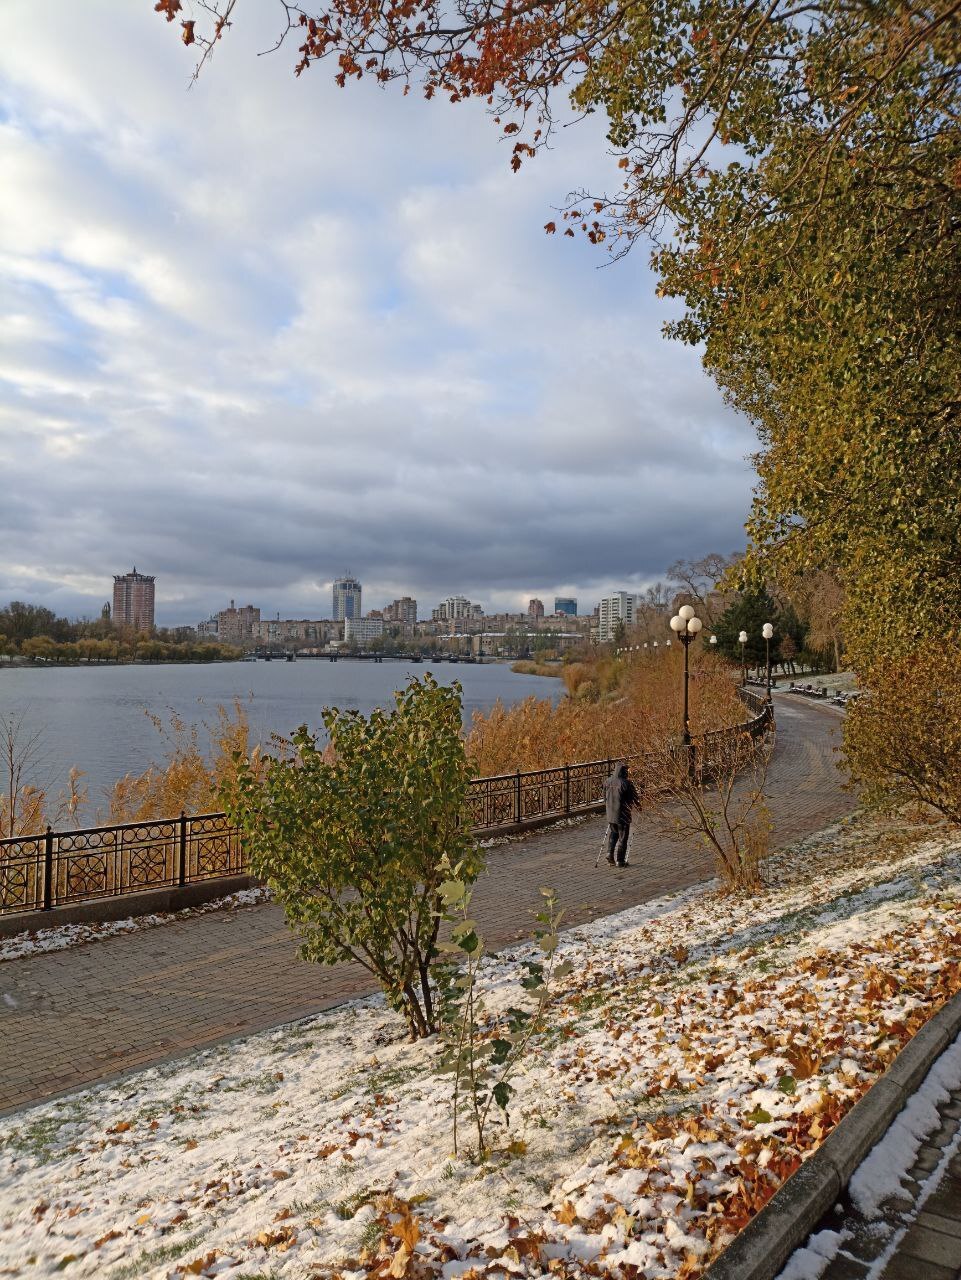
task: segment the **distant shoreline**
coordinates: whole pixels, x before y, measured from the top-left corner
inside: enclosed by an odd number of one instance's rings
[[[243,662],[244,658],[178,659],[167,658],[154,660],[134,659],[125,660],[111,659],[90,662],[78,660],[52,661],[41,661],[19,658],[9,659],[0,657],[0,672],[7,670],[29,670],[77,668],[96,668],[138,666],[142,667],[199,665],[205,666]]]

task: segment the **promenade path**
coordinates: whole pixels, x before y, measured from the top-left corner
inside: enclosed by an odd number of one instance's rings
[[[0,1114],[229,1038],[302,1017],[373,990],[369,975],[354,964],[325,968],[301,961],[279,906],[267,905],[203,915],[57,952],[30,956],[0,964]],[[489,945],[497,947],[530,935],[530,910],[540,904],[539,887],[554,886],[572,927],[707,879],[714,873],[708,851],[679,845],[657,835],[652,822],[643,816],[635,824],[629,870],[593,866],[605,826],[600,816],[574,825],[556,827],[489,850],[487,871],[475,890],[474,909]],[[855,807],[835,763],[841,716],[836,710],[789,695],[777,695],[777,746],[768,781],[775,845],[784,846],[829,824]]]

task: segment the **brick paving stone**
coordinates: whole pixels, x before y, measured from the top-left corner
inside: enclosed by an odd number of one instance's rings
[[[948,1218],[961,1219],[961,1181],[947,1172],[935,1192],[927,1200],[924,1207],[930,1213],[939,1214]]]
[[[928,1226],[916,1223],[904,1237],[898,1251],[922,1261],[956,1269],[961,1267],[961,1240],[958,1236],[940,1232]]]
[[[907,1254],[897,1254],[883,1271],[883,1280],[957,1280],[957,1269],[950,1267],[946,1267],[927,1262]]]
[[[918,1224],[939,1232],[951,1235],[961,1239],[961,1218],[951,1218],[923,1209],[918,1215],[917,1220]]]
[[[356,964],[326,968],[300,961],[280,908],[270,903],[241,910],[207,914],[97,941],[78,948],[26,957],[0,965],[0,1109],[6,1111],[225,1039],[300,1018],[372,991],[369,975]],[[531,912],[539,906],[541,885],[557,889],[569,928],[706,880],[714,871],[708,851],[676,844],[657,834],[653,822],[642,816],[635,823],[630,868],[622,872],[594,863],[605,827],[601,818],[549,829],[488,850],[488,869],[476,887],[473,906],[489,945],[498,948],[530,935]],[[856,799],[844,789],[834,750],[839,740],[840,713],[784,694],[777,697],[777,747],[768,778],[775,844],[781,847],[824,827],[853,810]]]
[[[820,1280],[864,1280],[868,1273],[869,1264],[853,1259],[842,1256],[837,1256],[820,1275]]]

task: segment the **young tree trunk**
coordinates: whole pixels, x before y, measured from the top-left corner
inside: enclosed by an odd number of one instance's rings
[[[404,1007],[410,1033],[410,1040],[415,1041],[432,1033],[434,1029],[428,1022],[421,1007],[416,989],[412,981],[406,981],[403,987],[403,995]]]

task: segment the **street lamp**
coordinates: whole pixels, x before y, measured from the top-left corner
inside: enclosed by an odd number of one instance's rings
[[[765,640],[766,648],[766,675],[767,697],[769,703],[771,700],[771,671],[770,648],[770,641],[774,634],[774,629],[772,624],[768,622],[763,625],[762,630],[762,635]]]
[[[740,631],[738,639],[741,647],[742,683],[745,687],[747,684],[747,673],[745,648],[748,638],[748,634],[745,629]]]
[[[684,692],[683,715],[683,744],[689,747],[691,743],[689,720],[689,698],[688,694],[689,678],[689,646],[697,634],[701,631],[703,624],[696,616],[693,607],[684,604],[670,621],[670,627],[677,635],[684,648]]]

